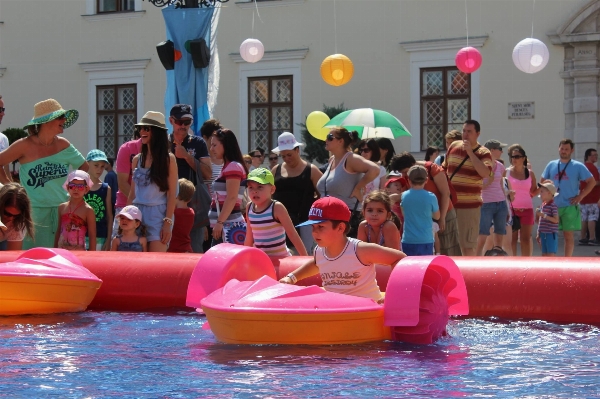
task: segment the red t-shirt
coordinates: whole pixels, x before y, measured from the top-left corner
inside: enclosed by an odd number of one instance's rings
[[[589,194],[582,199],[581,204],[593,204],[597,203],[600,199],[600,186],[595,186]],[[586,162],[584,163],[587,168],[592,174],[596,182],[600,181],[600,175],[597,167],[592,163]],[[580,184],[580,190],[584,188],[587,184],[584,180]]]
[[[194,223],[195,212],[190,208],[175,208],[174,213],[174,223],[172,233],[172,237],[167,252],[181,253],[188,252],[193,252],[191,244],[190,233]]]

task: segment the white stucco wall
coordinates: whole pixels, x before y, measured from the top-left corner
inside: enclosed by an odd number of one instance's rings
[[[258,3],[261,21],[254,10],[230,0],[222,10],[218,33],[221,74],[220,88],[215,116],[238,134],[243,152],[247,151],[246,131],[239,131],[247,117],[240,106],[240,87],[247,83],[240,78],[248,75],[247,64],[236,63],[228,54],[238,52],[240,43],[249,36],[260,39],[268,52],[308,48],[305,58],[300,61],[301,87],[293,87],[300,95],[297,124],[312,111],[343,103],[348,108],[370,107],[384,109],[396,115],[408,126],[413,126],[411,103],[411,54],[402,47],[401,42],[466,37],[464,0],[385,0],[353,1],[298,0]],[[77,108],[81,115],[79,121],[64,134],[85,154],[91,147],[95,133],[90,118],[89,74],[80,63],[134,60],[150,60],[140,73],[144,88],[139,90],[139,116],[148,110],[162,110],[166,75],[154,47],[166,37],[161,11],[145,1],[140,3],[141,11],[122,18],[94,18],[82,16],[89,13],[87,0],[0,0],[0,67],[7,68],[0,80],[0,92],[4,97],[8,109],[1,128],[22,126],[31,118],[34,103],[50,97],[56,98],[64,107]],[[469,36],[489,36],[481,49],[483,64],[479,72],[479,118],[482,125],[482,142],[492,137],[507,143],[519,142],[524,145],[537,172],[541,171],[547,160],[556,156],[556,147],[564,132],[563,96],[564,86],[559,74],[563,67],[563,48],[551,44],[545,33],[555,30],[589,0],[545,0],[535,2],[534,36],[546,43],[550,51],[550,61],[546,69],[535,75],[524,74],[514,67],[511,56],[514,45],[531,34],[532,2],[523,0],[468,0]],[[341,87],[328,86],[320,77],[319,68],[324,58],[336,52],[346,54],[354,63],[355,73],[351,82]],[[535,120],[508,120],[508,102],[535,101]],[[401,138],[395,142],[397,150],[415,150],[414,138]]]

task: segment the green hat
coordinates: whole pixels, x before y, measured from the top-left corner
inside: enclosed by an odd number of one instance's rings
[[[60,104],[55,99],[48,99],[35,104],[34,109],[34,115],[30,122],[25,127],[49,122],[63,115],[65,116],[65,121],[63,125],[63,129],[70,127],[77,120],[79,115],[78,111],[73,109],[69,110],[64,110]]]
[[[247,175],[247,180],[256,182],[260,184],[269,184],[274,185],[274,178],[272,173],[267,169],[262,167],[253,170]]]
[[[107,163],[108,163],[108,159],[103,151],[97,149],[93,149],[88,153],[86,157],[86,161],[90,162],[103,161]]]

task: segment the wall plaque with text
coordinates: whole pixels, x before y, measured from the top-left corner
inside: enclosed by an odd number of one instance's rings
[[[534,119],[535,115],[535,102],[514,102],[512,103],[508,103],[508,119]]]

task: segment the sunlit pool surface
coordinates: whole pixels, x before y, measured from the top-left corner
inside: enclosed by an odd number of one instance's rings
[[[329,398],[334,397],[533,397],[591,398],[600,396],[600,328],[580,324],[560,325],[538,321],[518,322],[468,319],[451,321],[449,327],[450,336],[433,345],[419,346],[388,342],[339,346],[238,346],[218,343],[210,331],[201,330],[206,318],[192,312],[175,311],[168,313],[132,313],[90,312],[62,315],[0,318],[0,398],[100,398],[293,397]]]

